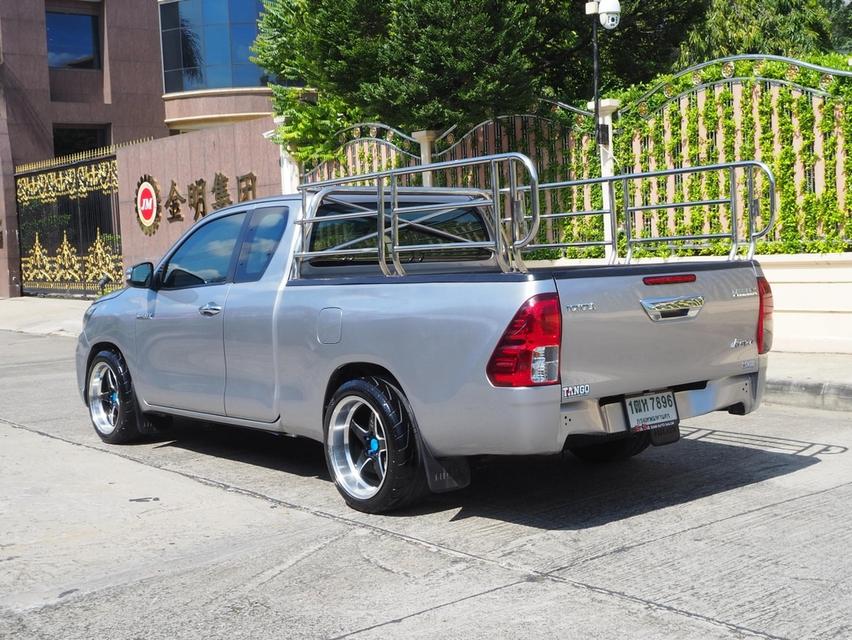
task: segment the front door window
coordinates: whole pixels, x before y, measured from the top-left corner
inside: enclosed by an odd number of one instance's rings
[[[205,223],[186,240],[171,257],[163,272],[162,289],[174,289],[226,283],[232,267],[234,249],[240,233],[246,214],[238,213]]]

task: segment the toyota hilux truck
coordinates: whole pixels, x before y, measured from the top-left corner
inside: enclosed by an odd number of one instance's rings
[[[379,513],[409,504],[428,491],[443,492],[468,485],[470,456],[572,453],[585,461],[621,461],[650,447],[675,443],[683,420],[718,410],[741,416],[759,408],[772,338],[772,292],[753,256],[755,240],[766,233],[774,220],[774,202],[765,228],[758,230],[751,208],[729,232],[657,238],[655,242],[730,242],[728,259],[633,261],[633,249],[650,240],[636,236],[633,215],[644,207],[625,197],[623,210],[540,212],[547,190],[601,188],[609,194],[628,193],[629,181],[660,178],[665,172],[539,185],[534,165],[522,154],[504,154],[418,167],[402,168],[305,185],[300,193],[235,204],[197,221],[156,264],[145,262],[128,269],[126,287],[98,300],[86,311],[76,353],[78,386],[100,439],[118,445],[163,428],[175,416],[311,438],[323,443],[329,472],[344,500],[354,509]],[[624,246],[612,239],[580,243],[602,246],[610,256],[606,263],[542,267],[527,259],[530,251],[566,246],[542,240],[543,219],[597,215],[607,219]],[[487,189],[424,187],[441,171],[481,171],[488,179]],[[688,170],[731,173],[731,185],[773,179],[764,165],[745,162]],[[728,212],[744,200],[732,190]],[[658,208],[677,209],[690,203],[655,203]]]

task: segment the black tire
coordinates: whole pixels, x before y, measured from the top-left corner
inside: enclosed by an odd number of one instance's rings
[[[640,432],[621,439],[594,444],[567,448],[570,452],[578,458],[587,462],[602,463],[620,461],[637,455],[650,446],[650,435],[646,432]]]
[[[426,475],[420,460],[415,429],[408,405],[401,391],[389,381],[380,377],[372,376],[348,381],[338,388],[325,409],[324,422],[324,447],[327,466],[336,487],[348,505],[356,510],[368,513],[381,513],[404,507],[413,503],[426,492]],[[386,435],[387,455],[383,480],[375,494],[365,498],[353,495],[337,475],[332,457],[332,447],[329,437],[331,419],[338,404],[353,397],[359,398],[369,405],[380,419]]]
[[[112,350],[101,350],[90,362],[86,380],[86,396],[91,420],[96,433],[105,442],[111,444],[123,444],[139,439],[140,435],[139,424],[139,415],[133,391],[131,378],[125,362],[120,353]],[[98,386],[94,376],[108,376],[106,369],[114,376],[115,383],[114,399],[118,401],[114,411],[114,420],[110,421],[109,416],[105,424],[99,411],[107,412],[106,406],[110,401],[93,398],[93,385]],[[106,390],[109,385],[103,381],[101,389]]]

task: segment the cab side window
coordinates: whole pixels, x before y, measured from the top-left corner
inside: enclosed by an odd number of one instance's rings
[[[162,283],[163,288],[172,289],[222,283],[226,281],[228,277],[236,244],[247,214],[243,212],[224,217],[204,224],[183,243],[171,257],[164,271]]]
[[[234,280],[236,282],[252,282],[260,279],[266,270],[279,244],[287,223],[288,208],[277,206],[257,209],[252,213],[241,248]]]

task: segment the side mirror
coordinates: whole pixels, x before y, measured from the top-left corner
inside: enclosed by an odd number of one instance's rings
[[[152,262],[145,262],[133,266],[126,271],[126,281],[128,286],[138,288],[148,288],[151,286],[154,268]]]

